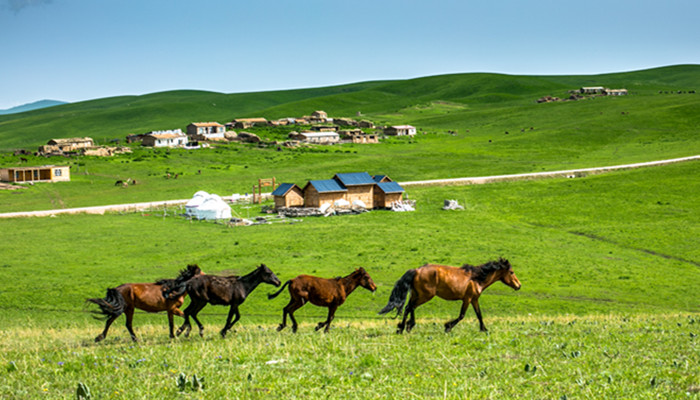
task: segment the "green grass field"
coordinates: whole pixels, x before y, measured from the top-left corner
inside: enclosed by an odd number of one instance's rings
[[[206,378],[203,392],[184,391],[187,398],[381,397],[501,398],[505,397],[570,398],[684,398],[698,395],[700,305],[698,205],[696,198],[699,162],[690,163],[579,178],[454,187],[419,187],[408,192],[419,203],[416,213],[373,212],[355,216],[308,218],[296,223],[238,227],[189,220],[176,216],[177,210],[98,216],[81,215],[6,220],[2,271],[13,278],[0,284],[0,312],[3,316],[0,393],[5,397],[69,397],[81,381],[99,398],[147,397],[151,393],[178,395],[176,379],[182,373]],[[329,277],[346,274],[364,265],[379,288],[374,295],[359,288],[339,310],[329,335],[313,332],[313,325],[325,317],[325,311],[308,305],[299,311],[300,333],[274,332],[287,298],[265,299],[273,287],[261,285],[241,307],[242,321],[225,340],[218,337],[227,308],[210,306],[204,309],[205,338],[168,340],[165,315],[136,314],[135,329],[142,342],[132,345],[120,317],[102,344],[92,343],[103,323],[90,317],[84,298],[103,296],[105,288],[129,281],[148,281],[173,276],[189,262],[198,262],[206,272],[244,274],[263,261],[284,281],[302,273]],[[509,259],[524,288],[517,292],[499,283],[488,289],[480,301],[489,334],[480,333],[472,311],[449,335],[444,333],[441,324],[457,315],[459,304],[435,299],[417,310],[418,324],[412,334],[394,335],[396,320],[375,315],[385,305],[394,282],[406,270],[430,261],[449,264],[480,263],[502,256]],[[457,198],[466,210],[450,212],[440,210],[444,198]],[[242,216],[257,215],[258,207],[236,209]]]

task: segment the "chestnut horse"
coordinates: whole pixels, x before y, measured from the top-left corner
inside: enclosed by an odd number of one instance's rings
[[[243,303],[250,293],[261,283],[267,283],[279,287],[281,283],[278,277],[264,264],[262,264],[252,272],[244,276],[227,276],[201,275],[188,281],[186,290],[192,300],[184,312],[185,321],[177,332],[178,337],[184,330],[186,338],[192,329],[189,319],[190,315],[199,326],[199,333],[203,338],[203,327],[196,315],[209,303],[213,305],[231,305],[225,326],[220,332],[221,336],[225,338],[227,332],[240,318],[239,305]],[[230,321],[235,314],[235,320]]]
[[[96,312],[105,316],[106,320],[104,331],[95,338],[95,342],[99,342],[105,338],[110,326],[123,312],[126,316],[126,327],[130,334],[133,341],[137,341],[132,325],[133,316],[135,308],[150,312],[167,311],[170,331],[170,338],[174,338],[174,326],[173,315],[184,316],[183,312],[178,308],[183,304],[185,293],[184,288],[188,280],[203,273],[198,265],[188,265],[186,269],[182,270],[176,279],[165,279],[152,283],[131,283],[123,284],[115,288],[108,288],[105,299],[95,298],[90,298],[86,301],[97,304],[101,310]],[[178,295],[167,299],[163,296],[165,291],[177,291]]]
[[[359,268],[349,275],[341,278],[327,279],[306,275],[301,275],[286,282],[278,292],[268,295],[268,300],[276,297],[283,291],[285,286],[289,285],[290,301],[283,309],[283,320],[276,330],[280,331],[285,328],[287,313],[292,321],[292,331],[296,333],[298,325],[293,315],[294,311],[302,307],[305,303],[310,302],[315,305],[328,308],[328,318],[316,326],[317,331],[325,326],[324,332],[328,332],[336,310],[357,287],[361,286],[373,292],[376,290],[376,286],[367,272],[363,268]]]
[[[394,309],[400,314],[404,306],[409,289],[411,294],[408,304],[404,312],[402,321],[398,325],[397,333],[403,333],[404,327],[408,333],[415,325],[415,309],[422,304],[437,296],[446,300],[462,300],[462,305],[459,316],[454,320],[445,323],[445,332],[449,332],[458,322],[462,320],[468,307],[472,305],[479,321],[481,331],[486,331],[478,301],[479,297],[485,289],[495,282],[500,281],[516,290],[521,289],[521,284],[515,275],[508,260],[501,258],[497,261],[491,261],[480,266],[473,266],[466,264],[459,268],[445,265],[426,264],[417,269],[412,269],[406,272],[396,283],[391,293],[389,302],[378,314],[384,314]],[[406,325],[406,320],[409,313],[411,318]]]

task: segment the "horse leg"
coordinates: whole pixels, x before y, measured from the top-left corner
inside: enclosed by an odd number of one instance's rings
[[[194,311],[191,316],[197,325],[199,329],[199,333],[200,337],[203,337],[203,333],[204,327],[197,317],[198,312],[203,308],[203,304],[202,307],[199,308]],[[189,335],[189,330],[188,333]]]
[[[470,303],[468,300],[464,300],[461,308],[459,316],[454,320],[445,323],[445,333],[450,332],[453,327],[464,318],[465,313]]]
[[[95,343],[102,341],[106,336],[109,328],[114,321],[118,316],[111,316],[106,322],[105,327],[102,333],[95,338]]]
[[[133,341],[137,343],[137,339],[135,334],[133,330],[132,323],[133,319],[134,309],[133,307],[130,307],[125,310],[126,320],[126,327],[130,334]]]
[[[328,317],[326,321],[318,326],[317,329],[318,330],[322,324],[325,325],[324,333],[328,333],[330,328],[331,323],[334,318],[335,311],[337,310],[337,306],[334,305],[329,307]]]
[[[284,312],[289,315],[290,319],[292,322],[292,333],[296,333],[298,328],[298,324],[293,314],[296,310],[300,308],[305,304],[303,300],[294,299],[284,308]],[[284,325],[278,328],[278,330],[284,329]],[[284,317],[283,318],[283,325],[285,324]]]
[[[283,318],[282,322],[277,328],[278,332],[282,330],[286,327],[286,322],[287,314],[289,313],[288,309],[289,309],[294,305],[295,301],[292,297],[289,302],[283,309]]]
[[[483,322],[482,316],[480,308],[478,301],[478,299],[474,299],[473,301],[472,299],[472,304],[479,322],[480,326],[480,331],[484,332],[488,331]]]
[[[170,339],[174,339],[175,338],[174,333],[174,321],[173,312],[170,310],[169,309],[167,313],[169,325],[169,335]]]
[[[198,310],[195,312],[198,306],[198,302],[192,301],[184,311],[184,318],[185,320],[182,326],[177,330],[177,337],[185,331],[185,337],[189,336],[191,330],[191,326],[189,318],[192,315],[199,311]]]
[[[405,328],[408,333],[415,325],[415,313],[414,311],[417,306],[416,296],[412,293],[408,303],[404,311],[402,321],[398,325],[397,334],[402,334]],[[411,318],[407,326],[407,319],[410,313]]]
[[[231,329],[236,322],[240,319],[240,313],[237,306],[235,305],[231,305],[225,326],[224,327],[220,333],[223,339],[224,338],[226,337],[227,331]],[[235,314],[235,319],[231,323],[231,319]]]

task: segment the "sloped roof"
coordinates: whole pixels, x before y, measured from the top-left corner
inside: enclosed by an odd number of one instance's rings
[[[387,176],[385,175],[375,175],[374,177],[373,175],[373,180],[378,183]]]
[[[371,185],[376,183],[370,175],[366,172],[359,173],[339,173],[334,176],[334,178],[341,182],[344,186]]]
[[[217,122],[196,122],[190,124],[199,127],[210,127],[214,126],[218,127],[222,127],[224,126]]]
[[[385,193],[402,193],[406,191],[396,182],[380,182],[382,183],[377,183],[377,186]]]
[[[296,185],[292,183],[281,183],[272,193],[273,196],[283,196],[285,195]]]
[[[339,182],[333,179],[327,180],[310,180],[308,184],[313,186],[319,193],[330,192],[344,192],[348,190],[342,186]]]

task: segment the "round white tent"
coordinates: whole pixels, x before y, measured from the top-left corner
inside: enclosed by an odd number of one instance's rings
[[[230,206],[219,196],[215,194],[209,194],[203,191],[198,191],[186,205],[186,214],[194,218],[199,219],[211,220],[212,219],[231,219],[232,215]]]

